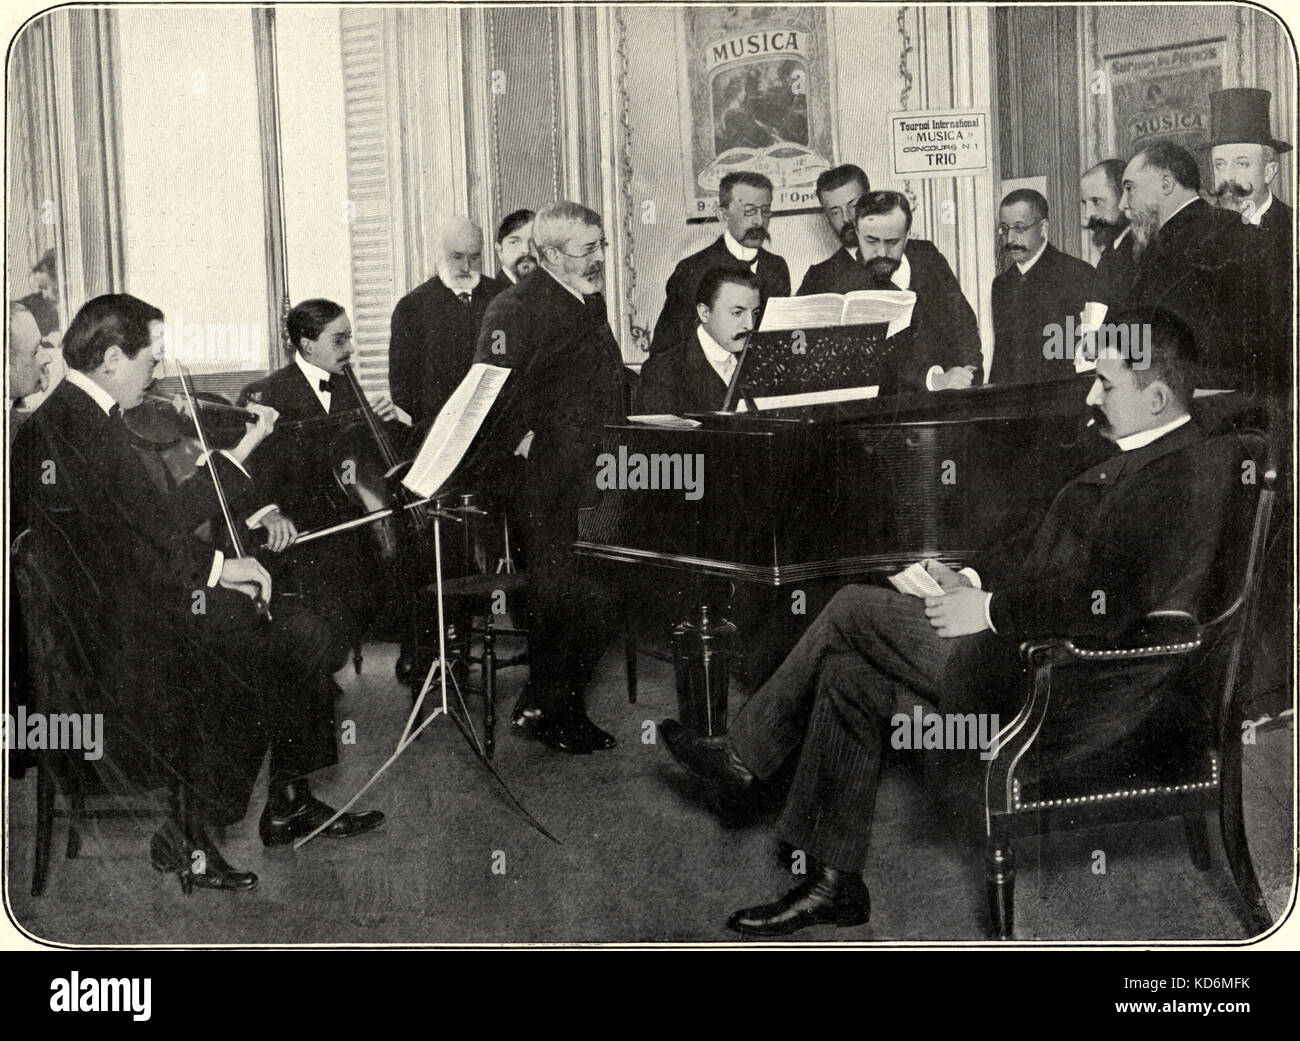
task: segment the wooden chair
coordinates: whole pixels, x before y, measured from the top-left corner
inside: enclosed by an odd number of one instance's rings
[[[93,669],[81,651],[68,618],[60,608],[47,577],[29,544],[30,532],[23,532],[15,539],[11,551],[12,574],[22,620],[23,644],[26,654],[22,672],[27,681],[28,706],[32,711],[46,713],[85,712],[95,700],[87,696],[95,684]],[[121,792],[112,792],[104,780],[112,775],[112,757],[104,756],[98,769],[91,769],[79,753],[62,750],[36,751],[36,822],[31,895],[42,896],[48,877],[54,822],[61,817],[69,822],[65,858],[77,858],[82,846],[78,822],[104,818],[151,819],[168,814],[168,807],[154,799],[137,805]],[[87,799],[108,796],[112,804],[88,808]],[[58,795],[63,795],[66,806],[59,807]],[[178,789],[172,789],[172,798],[178,798]]]
[[[1274,501],[1276,474],[1264,435],[1242,430],[1243,463],[1253,464],[1258,479],[1253,504],[1247,494],[1225,520],[1214,587],[1209,598],[1210,620],[1202,623],[1182,611],[1153,614],[1129,638],[1107,646],[1068,637],[1027,641],[1020,651],[1032,678],[1028,700],[999,736],[999,748],[987,766],[985,791],[986,885],[994,936],[1003,940],[1012,937],[1015,866],[1013,840],[1024,835],[1126,821],[1182,816],[1193,865],[1203,871],[1211,867],[1205,813],[1216,809],[1230,869],[1244,902],[1245,920],[1253,936],[1272,925],[1247,848],[1242,809],[1242,710],[1239,702],[1244,634],[1250,631],[1258,585],[1257,576]],[[1105,691],[1141,685],[1145,675],[1159,677],[1142,695],[1158,706],[1132,728],[1113,726],[1113,737],[1106,736]]]

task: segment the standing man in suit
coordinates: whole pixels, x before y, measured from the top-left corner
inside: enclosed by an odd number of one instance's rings
[[[740,357],[760,319],[760,291],[754,275],[723,268],[713,268],[700,280],[696,295],[697,326],[684,342],[650,358],[643,366],[638,387],[638,411],[647,414],[678,414],[720,410]]]
[[[512,369],[484,437],[496,455],[525,454],[522,480],[511,504],[521,524],[529,583],[529,681],[511,716],[513,731],[567,753],[580,754],[615,747],[615,739],[590,720],[584,708],[584,692],[605,644],[611,607],[610,595],[586,573],[572,551],[581,506],[594,505],[596,464],[605,423],[623,419],[627,370],[608,322],[603,290],[606,243],[599,214],[576,203],[561,200],[543,207],[535,217],[533,237],[541,268],[495,298],[484,317],[474,360]]]
[[[315,614],[272,599],[272,579],[257,559],[224,553],[196,537],[194,531],[217,510],[208,472],[198,472],[169,494],[159,491],[133,446],[121,413],[140,404],[164,352],[163,312],[130,295],[106,295],[87,302],[69,325],[63,344],[69,374],[23,427],[14,445],[13,498],[16,522],[30,525],[52,594],[69,618],[97,680],[92,696],[104,714],[105,744],[129,779],[154,787],[175,779],[182,785],[182,808],[151,840],[153,865],[201,888],[251,889],[257,875],[229,867],[205,829],[242,820],[269,744],[269,789],[258,829],[265,846],[285,845],[315,829],[335,812],[311,794],[307,774],[336,763],[328,628]],[[382,813],[343,814],[323,833],[333,838],[357,835],[382,823]],[[235,502],[248,477],[239,454],[218,453],[214,461]],[[271,429],[276,414],[259,406],[259,424],[240,449],[252,447]],[[259,618],[252,602],[256,595],[269,605],[270,619]]]
[[[1034,189],[1016,189],[1002,200],[997,231],[1014,263],[992,281],[992,303],[994,347],[990,373],[990,383],[1019,383],[1074,376],[1073,357],[1047,357],[1045,349],[1052,329],[1057,330],[1056,343],[1063,343],[1067,319],[1078,316],[1089,297],[1094,271],[1090,264],[1057,250],[1049,241],[1048,201]]]
[[[816,923],[856,926],[868,921],[871,903],[861,876],[869,845],[882,749],[893,714],[928,702],[944,711],[997,713],[1006,718],[1021,672],[1016,648],[1027,637],[1068,633],[1114,637],[1155,610],[1197,611],[1204,576],[1212,568],[1228,496],[1240,483],[1239,458],[1225,442],[1207,442],[1188,414],[1194,383],[1191,338],[1179,323],[1161,316],[1136,315],[1152,329],[1149,368],[1133,369],[1115,355],[1099,359],[1096,378],[1086,400],[1119,453],[1071,481],[1059,493],[1027,546],[1008,547],[982,567],[988,589],[970,568],[958,573],[935,561],[927,567],[946,593],[922,599],[877,586],[849,586],[837,594],[786,660],[745,706],[727,736],[703,738],[670,719],[661,728],[671,755],[726,800],[742,798],[795,754],[798,764],[778,829],[782,839],[808,855],[808,878],[778,901],[733,913],[727,926],[751,935],[783,935]],[[1140,693],[1117,704],[1117,717],[1135,728],[1152,710]],[[1107,592],[1107,614],[1091,610],[1097,588]]]
[[[1268,392],[1276,362],[1269,335],[1268,256],[1239,215],[1209,206],[1199,196],[1200,180],[1197,162],[1191,152],[1163,139],[1140,149],[1127,164],[1124,175],[1122,204],[1131,222],[1138,265],[1127,306],[1171,313],[1191,329],[1209,386],[1235,388],[1254,394]]]
[[[1111,308],[1122,306],[1133,281],[1136,269],[1132,237],[1128,220],[1120,206],[1125,160],[1111,158],[1098,163],[1083,174],[1080,183],[1082,226],[1090,231],[1094,247],[1102,251],[1097,262],[1089,301]]]
[[[497,281],[502,289],[509,288],[536,269],[537,264],[533,249],[532,236],[535,213],[527,208],[511,212],[501,223],[496,234],[496,250],[500,272]]]
[[[825,217],[841,246],[831,256],[808,268],[797,295],[813,295],[821,293],[844,293],[854,281],[859,255],[856,227],[857,208],[870,190],[869,179],[861,168],[852,164],[846,164],[821,172],[816,182],[817,196]]]
[[[983,364],[977,319],[947,261],[931,242],[908,237],[912,221],[911,205],[905,195],[892,191],[875,191],[864,197],[857,210],[856,227],[861,259],[861,273],[845,283],[845,292],[859,289],[910,290],[917,294],[911,327],[892,338],[895,369],[882,386],[881,393],[912,392],[967,388],[982,381]]]
[[[394,402],[410,415],[415,426],[429,426],[469,370],[482,319],[490,301],[505,285],[482,275],[483,234],[478,225],[467,217],[451,216],[440,230],[437,275],[401,298],[392,316],[389,358],[389,384]]]
[[[1253,88],[1232,88],[1211,93],[1211,140],[1209,146],[1214,175],[1214,193],[1223,209],[1239,212],[1242,222],[1258,230],[1270,256],[1263,274],[1270,288],[1268,308],[1275,342],[1273,354],[1275,361],[1270,381],[1277,397],[1288,397],[1291,380],[1290,356],[1294,320],[1293,289],[1295,264],[1292,209],[1275,196],[1272,189],[1278,181],[1279,155],[1292,147],[1271,134],[1268,115],[1271,93]]]
[[[668,280],[664,307],[654,328],[649,353],[653,355],[681,343],[692,331],[696,322],[695,301],[699,281],[710,268],[719,267],[747,271],[757,276],[762,306],[771,297],[790,296],[791,286],[787,264],[783,258],[762,247],[768,239],[773,189],[771,181],[761,174],[741,171],[727,174],[720,183],[717,215],[724,228],[723,234],[709,246],[681,261]]]

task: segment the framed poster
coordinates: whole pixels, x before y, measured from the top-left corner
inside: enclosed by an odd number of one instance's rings
[[[828,12],[820,8],[794,7],[700,7],[684,9],[679,20],[683,61],[683,143],[689,180],[685,187],[688,221],[712,221],[719,183],[728,172],[743,170],[762,173],[774,182],[773,214],[820,211],[813,188],[818,175],[835,164],[832,86],[834,81],[828,37]]]
[[[1155,139],[1168,139],[1190,150],[1209,140],[1209,94],[1223,87],[1227,48],[1226,39],[1219,38],[1105,57],[1106,87],[1112,100],[1108,109],[1110,155],[1130,157],[1137,148]]]

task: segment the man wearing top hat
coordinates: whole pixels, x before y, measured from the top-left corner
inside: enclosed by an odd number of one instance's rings
[[[1279,154],[1290,151],[1291,145],[1272,137],[1269,121],[1270,92],[1261,89],[1233,88],[1211,93],[1211,140],[1208,145],[1212,163],[1215,195],[1221,208],[1240,211],[1242,221],[1257,228],[1266,243],[1268,284],[1261,287],[1269,320],[1268,378],[1271,401],[1286,413],[1292,383],[1293,289],[1294,257],[1292,209],[1273,194],[1273,187],[1279,180]],[[1294,585],[1285,558],[1292,536],[1289,524],[1271,537],[1273,566],[1264,566],[1259,612],[1262,623],[1255,639],[1247,700],[1249,715],[1275,715],[1290,703],[1289,678],[1294,649],[1292,633],[1285,620],[1294,601]],[[1277,432],[1280,440],[1289,439],[1289,429]]]
[[[1251,88],[1231,88],[1211,93],[1211,139],[1208,145],[1214,177],[1214,193],[1220,207],[1240,212],[1243,223],[1259,228],[1270,256],[1264,270],[1270,277],[1262,295],[1268,314],[1270,335],[1275,341],[1271,351],[1270,384],[1275,397],[1287,398],[1291,383],[1290,360],[1294,308],[1292,302],[1294,256],[1292,208],[1273,195],[1273,186],[1279,182],[1279,154],[1290,151],[1291,145],[1273,137],[1269,122],[1270,91]]]

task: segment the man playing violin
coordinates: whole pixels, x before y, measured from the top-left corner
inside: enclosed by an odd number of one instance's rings
[[[12,453],[13,530],[30,525],[33,549],[53,598],[73,629],[93,675],[85,710],[103,713],[105,759],[130,780],[146,788],[174,783],[180,796],[176,813],[151,839],[151,860],[156,869],[178,874],[184,888],[249,889],[258,879],[227,864],[206,829],[242,820],[266,751],[270,750],[268,797],[258,830],[266,846],[288,844],[336,816],[330,806],[312,796],[307,775],[336,762],[330,628],[312,612],[272,600],[272,578],[255,558],[217,549],[194,534],[227,490],[232,515],[245,517],[252,486],[238,459],[273,429],[275,412],[265,409],[237,452],[213,456],[212,465],[166,494],[152,481],[121,416],[142,401],[163,355],[163,314],[131,295],[106,295],[87,302],[70,324],[62,344],[69,374],[18,433]],[[322,833],[332,837],[357,835],[382,823],[382,813],[340,814]],[[254,611],[255,597],[268,605],[269,620]]]

